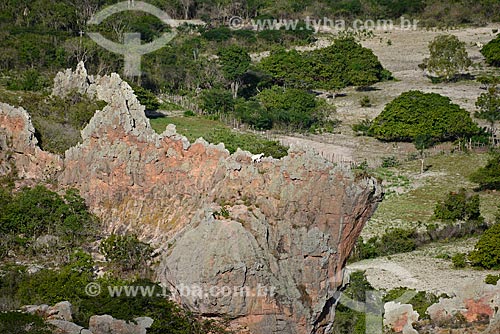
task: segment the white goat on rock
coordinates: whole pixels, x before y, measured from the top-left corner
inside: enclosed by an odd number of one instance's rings
[[[253,163],[260,163],[262,159],[262,158],[264,155],[264,153],[260,153],[260,154],[253,155],[251,156],[252,162]]]

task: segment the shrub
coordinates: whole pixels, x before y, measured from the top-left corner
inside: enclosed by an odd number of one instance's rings
[[[144,108],[149,111],[155,111],[155,110],[159,109],[160,105],[161,105],[158,99],[154,93],[147,89],[139,86],[134,86],[132,87],[137,98],[142,105],[146,107]]]
[[[229,40],[232,36],[232,31],[227,27],[220,27],[212,29],[206,31],[202,33],[202,37],[207,40],[212,41],[221,42]]]
[[[365,119],[353,125],[352,124],[352,129],[355,133],[357,135],[368,135],[373,123],[372,121],[368,119]]]
[[[233,111],[235,102],[232,95],[230,91],[219,89],[210,89],[202,92],[201,99],[201,107],[204,112],[210,115],[216,115],[227,114]]]
[[[49,334],[53,333],[53,327],[45,323],[45,322],[40,316],[23,313],[15,311],[0,313],[0,332],[8,334]]]
[[[460,268],[465,268],[467,264],[466,261],[466,254],[464,253],[457,253],[451,258],[453,265],[453,267],[457,269]]]
[[[492,40],[484,46],[481,50],[481,52],[486,59],[487,63],[493,66],[500,66],[500,35],[499,35],[494,39]]]
[[[292,50],[278,49],[271,52],[270,56],[263,59],[259,65],[260,69],[271,74],[277,84],[295,88],[312,88],[332,90],[337,90],[349,86],[359,86],[363,87],[391,77],[390,73],[384,69],[372,51],[363,47],[352,38],[337,39],[330,47],[302,53]]]
[[[400,228],[393,228],[395,229],[390,229],[381,237],[380,242],[379,249],[382,254],[387,255],[413,251],[417,248],[416,239],[416,234],[415,230],[407,230]]]
[[[414,141],[416,137],[424,133],[428,135],[438,142],[457,139],[463,137],[468,137],[478,133],[479,130],[477,126],[472,120],[468,112],[457,105],[452,103],[448,97],[433,93],[426,94],[419,91],[410,91],[402,94],[387,105],[379,116],[374,120],[369,132],[373,136],[381,140],[392,141]]]
[[[113,234],[102,241],[99,248],[100,252],[104,255],[106,260],[117,266],[120,269],[126,271],[131,271],[147,267],[148,263],[152,258],[153,249],[149,244],[139,241],[136,235],[124,235],[124,236]]]
[[[380,165],[384,168],[387,168],[396,167],[400,164],[398,160],[395,156],[387,156],[389,157],[384,157],[382,160],[382,164]]]
[[[469,255],[469,259],[475,267],[476,266],[488,269],[496,269],[500,268],[500,224],[498,221],[488,229],[484,233],[476,244],[474,249]]]
[[[183,112],[183,116],[186,117],[192,117],[196,116],[196,113],[194,111],[190,110],[187,110]]]
[[[370,107],[372,106],[371,101],[369,97],[370,96],[363,96],[360,100],[359,102],[361,107],[366,108]]]
[[[7,234],[23,234],[25,238],[30,238],[33,240],[38,237],[45,234],[54,235],[58,237],[67,244],[75,246],[82,243],[91,232],[91,225],[97,225],[94,217],[88,211],[83,199],[79,195],[78,191],[73,189],[68,189],[63,197],[58,194],[40,185],[33,188],[24,188],[18,193],[13,196],[10,202],[0,206],[2,215],[0,217],[0,232]]]
[[[36,91],[40,91],[49,86],[50,82],[48,78],[42,75],[37,69],[31,69],[24,72],[20,75],[13,78],[8,82],[7,87],[8,89],[13,90]]]
[[[320,125],[325,122],[327,116],[323,113],[320,105],[314,95],[302,90],[290,88],[286,89],[278,86],[273,86],[272,88],[264,90],[255,97],[262,105],[260,120],[269,120],[274,128],[281,128],[297,130],[307,130],[316,124]]]
[[[438,219],[450,221],[464,220],[462,221],[476,220],[480,220],[480,200],[479,195],[473,195],[467,194],[466,190],[463,188],[458,192],[450,192],[445,200],[437,203],[434,212],[434,216]]]
[[[476,171],[469,177],[472,182],[478,183],[481,189],[500,189],[500,153],[497,152],[492,154],[492,155],[485,166],[480,168]]]
[[[494,275],[488,274],[485,279],[485,283],[487,284],[496,285],[497,283],[500,279],[500,275]]]

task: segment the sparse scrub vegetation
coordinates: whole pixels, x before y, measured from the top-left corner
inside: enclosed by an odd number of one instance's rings
[[[98,221],[88,210],[83,200],[76,190],[70,189],[62,196],[40,185],[33,188],[24,188],[17,193],[13,193],[5,189],[0,189],[0,232],[3,236],[0,242],[0,255],[6,256],[9,250],[28,255],[33,254],[55,254],[59,251],[65,252],[69,249],[80,246],[95,237],[96,230]]]
[[[450,192],[445,200],[437,203],[434,213],[435,218],[446,221],[455,221],[459,220],[468,221],[472,220],[476,221],[482,219],[480,212],[480,199],[478,194],[474,195],[468,194],[464,188],[463,188],[456,192]]]
[[[33,124],[36,130],[36,135],[41,148],[53,153],[62,154],[69,148],[76,145],[81,139],[80,131],[86,126],[97,110],[104,108],[106,103],[102,101],[95,101],[76,92],[72,92],[64,98],[53,96],[45,96],[39,93],[31,92],[27,92],[21,95],[21,97],[10,94],[4,94],[0,97],[0,101],[16,106],[20,106],[26,109],[32,118]]]

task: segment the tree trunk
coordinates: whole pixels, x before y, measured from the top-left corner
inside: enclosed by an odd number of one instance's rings
[[[237,96],[239,88],[239,82],[237,81],[235,81],[231,83],[231,89],[234,100],[235,98],[236,100]]]

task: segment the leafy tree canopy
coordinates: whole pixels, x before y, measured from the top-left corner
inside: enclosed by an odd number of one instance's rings
[[[472,64],[465,47],[465,42],[460,41],[455,35],[439,35],[429,45],[430,57],[424,60],[424,67],[426,67],[430,73],[434,74],[438,77],[443,78],[446,80],[450,80],[459,74],[467,70]]]
[[[487,63],[493,66],[500,66],[500,33],[496,38],[492,40],[484,46],[481,50],[481,52],[486,59]]]
[[[486,231],[485,232],[475,246],[475,249],[469,254],[469,258],[474,266],[482,267],[488,269],[495,269],[500,268],[500,222],[497,222]]]
[[[463,137],[467,137],[476,134],[479,130],[477,126],[472,120],[468,112],[457,105],[452,103],[448,97],[433,93],[425,93],[418,91],[410,91],[402,94],[387,105],[381,114],[375,118],[369,132],[373,136],[381,140],[390,141],[414,141],[416,137],[423,134],[427,134],[438,142],[452,140]]]
[[[500,190],[500,153],[497,152],[492,154],[491,158],[487,162],[486,166],[480,168],[471,175],[470,180],[473,182],[478,183],[481,189],[493,189]]]
[[[391,77],[390,73],[383,68],[378,59],[371,50],[363,47],[352,38],[338,39],[329,47],[307,52],[300,53],[294,50],[288,51],[281,48],[273,51],[269,57],[263,59],[259,65],[260,69],[271,74],[277,84],[299,88],[312,88],[332,90],[336,90],[351,86],[366,86]]]

